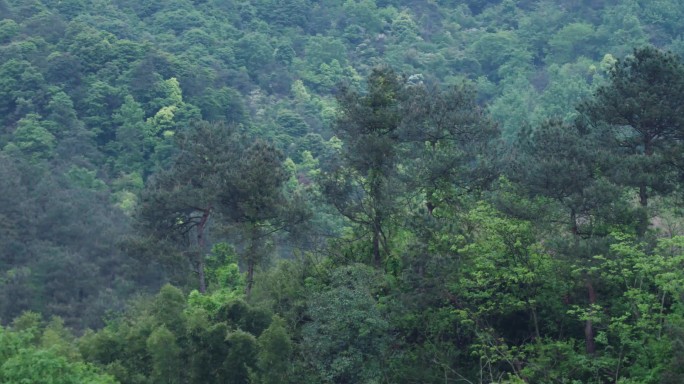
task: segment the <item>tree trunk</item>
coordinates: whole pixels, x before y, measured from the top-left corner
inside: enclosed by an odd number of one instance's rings
[[[641,207],[643,211],[641,216],[639,219],[638,224],[636,229],[639,236],[643,236],[646,232],[650,224],[647,211],[648,203],[649,198],[648,193],[647,185],[645,181],[641,181],[639,184],[639,202]],[[653,154],[653,148],[651,139],[647,138],[644,141],[644,155],[646,158],[646,162]],[[653,172],[655,170],[647,169],[645,170],[649,172]]]
[[[585,325],[586,354],[594,354],[596,349],[594,337],[593,325],[591,319],[587,319]],[[596,298],[596,294],[593,285],[590,280],[587,280],[586,285],[588,292],[589,301],[590,305],[595,304]]]
[[[647,187],[646,187],[643,182],[639,187],[639,197],[640,205],[645,209],[648,205],[648,200]]]
[[[263,250],[259,249],[259,245],[258,241],[262,240],[261,238],[261,234],[258,227],[254,226],[250,226],[249,231],[250,243],[247,249],[247,271],[246,286],[245,293],[248,298],[251,294],[251,290],[253,286],[254,280],[254,274],[255,268],[257,261],[260,256],[259,253]]]
[[[571,226],[571,231],[576,240],[578,240],[579,230],[577,220],[576,212],[574,208],[571,208],[570,216]]]
[[[206,283],[205,270],[204,255],[206,244],[205,232],[207,223],[211,212],[212,207],[209,207],[202,212],[202,217],[199,224],[197,226],[198,262],[199,291],[203,294],[206,293]]]
[[[251,260],[248,260],[248,265],[246,287],[246,296],[249,298],[251,294],[251,290],[253,285],[254,280],[253,276],[254,276],[255,263],[253,259],[249,259]]]
[[[377,214],[374,219],[372,233],[372,244],[373,262],[375,266],[379,268],[382,264],[380,248],[380,235],[381,237],[380,228],[380,220]]]
[[[199,287],[199,291],[202,295],[206,293],[206,283],[205,270],[204,259],[203,255],[199,254],[198,267],[198,271]]]
[[[539,325],[536,309],[534,306],[531,308],[531,312],[533,323],[535,335],[534,340],[537,341],[541,340]]]
[[[375,267],[378,268],[382,265],[380,238],[382,234],[382,223],[383,219],[382,215],[382,211],[380,207],[381,203],[382,181],[380,177],[377,173],[377,171],[374,171],[369,174],[370,188],[369,194],[372,201],[372,226],[371,230],[372,234],[372,261]]]
[[[640,205],[645,208],[648,206],[648,201],[647,186],[645,182],[641,182],[639,187],[639,191]],[[647,159],[653,156],[653,147],[651,139],[648,138],[644,140],[644,155]]]

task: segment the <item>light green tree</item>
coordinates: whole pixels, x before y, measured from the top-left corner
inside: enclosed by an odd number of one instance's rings
[[[14,137],[12,143],[28,156],[34,159],[46,159],[52,157],[56,142],[54,135],[46,128],[46,124],[40,115],[36,114],[28,114],[17,123],[17,127],[13,135]]]
[[[139,103],[138,104],[130,94],[124,98],[124,102],[119,109],[112,117],[117,126],[116,131],[116,138],[113,147],[117,154],[117,159],[116,170],[123,172],[142,171],[144,156],[146,151],[145,144],[150,145],[152,129],[150,129],[144,119],[144,112]]]
[[[293,349],[292,341],[288,335],[286,330],[284,321],[278,317],[275,316],[271,324],[258,338],[259,351],[257,357],[257,366],[260,372],[260,383],[265,384],[281,384],[288,383],[291,376],[291,361]]]
[[[164,383],[173,384],[181,382],[180,371],[182,367],[182,363],[180,359],[181,351],[177,344],[175,335],[162,324],[154,330],[146,340],[147,348],[152,360],[153,369],[151,379],[151,383]]]

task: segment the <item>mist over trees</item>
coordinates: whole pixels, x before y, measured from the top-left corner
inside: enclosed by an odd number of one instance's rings
[[[684,220],[682,216],[684,106],[683,7],[680,2],[506,0],[488,1],[314,0],[168,1],[0,0],[0,383],[24,383],[680,383],[684,378]]]

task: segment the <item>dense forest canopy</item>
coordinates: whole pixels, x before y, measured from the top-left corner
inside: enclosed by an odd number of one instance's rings
[[[684,176],[684,4],[675,0],[460,0],[168,0],[0,0],[0,383],[681,383],[684,379],[684,218],[681,211]]]

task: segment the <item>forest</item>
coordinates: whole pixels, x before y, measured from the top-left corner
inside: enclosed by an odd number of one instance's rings
[[[684,382],[684,29],[684,2],[667,0],[0,0],[0,383],[93,384],[269,384],[510,383],[675,384]]]

